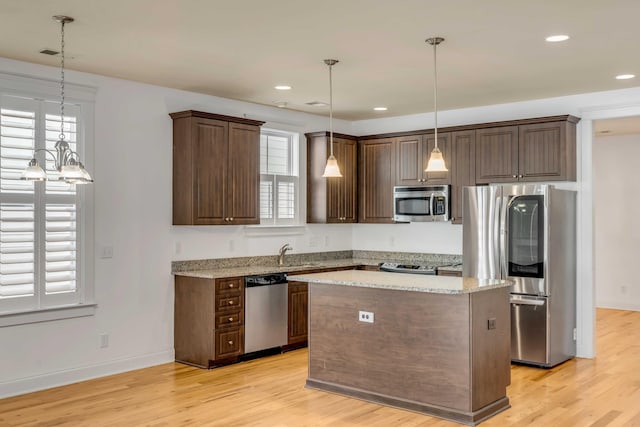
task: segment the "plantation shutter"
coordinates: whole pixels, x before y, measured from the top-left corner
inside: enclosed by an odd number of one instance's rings
[[[59,106],[53,102],[3,95],[0,100],[0,311],[20,311],[74,303],[79,301],[77,281],[77,198],[75,186],[58,181],[53,158],[41,151],[35,155],[40,165],[46,168],[50,181],[34,183],[20,179],[22,172],[32,157],[35,149],[47,149],[53,152],[60,130]],[[79,111],[75,105],[65,106],[65,137],[72,149],[76,151],[77,137],[77,118]]]
[[[261,134],[260,153],[260,215],[262,223],[282,224],[295,223],[297,202],[296,198],[298,178],[294,171],[293,163],[294,163],[293,143],[291,134],[275,131],[263,130]]]

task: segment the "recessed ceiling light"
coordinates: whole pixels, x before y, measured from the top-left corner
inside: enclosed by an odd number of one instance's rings
[[[373,110],[378,111],[387,111],[388,108],[386,107],[374,107]]]
[[[290,90],[291,88],[291,86],[287,85],[276,85],[278,86],[273,87],[278,90]]]
[[[567,35],[551,35],[553,36],[549,36],[544,39],[548,42],[560,42],[565,41],[569,39],[569,36]]]
[[[274,103],[277,107],[282,108],[286,108],[287,106],[287,102],[285,101],[275,101]]]
[[[635,77],[635,75],[633,74],[621,74],[616,76],[616,79],[621,80],[631,79]]]

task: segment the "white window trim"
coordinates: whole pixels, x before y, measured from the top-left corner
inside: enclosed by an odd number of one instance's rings
[[[95,296],[94,263],[94,189],[92,184],[78,186],[77,191],[82,193],[81,202],[77,204],[77,209],[82,210],[81,221],[76,224],[81,235],[77,252],[78,260],[78,279],[81,284],[78,303],[70,305],[4,313],[0,315],[0,327],[94,315],[96,309]],[[94,158],[95,100],[97,88],[89,86],[65,82],[65,102],[79,105],[82,117],[81,137],[83,141],[82,148],[79,153],[86,168],[96,178],[94,172]],[[56,80],[39,78],[18,74],[0,72],[0,93],[15,96],[59,100],[60,83]]]

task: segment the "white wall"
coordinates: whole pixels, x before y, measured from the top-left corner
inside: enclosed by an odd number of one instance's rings
[[[461,253],[461,227],[448,224],[375,225],[308,225],[297,235],[260,236],[242,227],[171,227],[171,120],[167,113],[188,109],[195,109],[268,121],[268,127],[284,127],[302,132],[326,130],[327,118],[88,74],[68,71],[68,82],[98,87],[95,112],[95,160],[93,169],[95,201],[95,282],[98,307],[96,316],[0,328],[0,397],[173,360],[173,279],[170,272],[171,260],[271,254],[284,242],[291,242],[297,252],[352,249],[388,250],[394,237],[392,250]],[[640,102],[640,88],[446,112],[439,115],[441,126],[569,113],[580,116],[584,111]],[[582,120],[588,134],[579,146],[579,183],[583,217],[579,225],[584,241],[582,259],[590,261],[591,241],[590,120]],[[356,135],[432,127],[432,114],[355,122],[335,121],[335,131]],[[587,265],[579,280],[579,355],[593,355],[593,318],[592,277]],[[0,58],[0,71],[51,79],[58,79],[58,69]],[[113,259],[98,258],[103,246],[113,246]],[[104,350],[99,348],[100,333],[110,334],[110,346]],[[305,188],[305,169],[301,163],[301,188]],[[424,236],[435,236],[430,242]]]
[[[172,121],[168,113],[189,109],[200,110],[267,121],[266,126],[301,132],[301,158],[306,158],[304,132],[326,130],[328,123],[327,117],[306,114],[88,74],[68,71],[67,82],[97,87],[95,110],[95,156],[93,169],[95,204],[95,288],[98,307],[96,316],[0,328],[0,397],[125,370],[173,360],[173,278],[170,272],[171,260],[274,254],[283,243],[291,242],[296,252],[352,249],[351,231],[339,226],[314,225],[304,227],[295,235],[247,235],[244,227],[229,226],[193,227],[172,226]],[[60,74],[58,69],[4,59],[0,58],[0,71],[56,80]],[[338,132],[351,133],[350,123],[335,119],[334,126]],[[99,255],[103,246],[113,246],[113,259],[101,259]],[[109,348],[99,349],[99,336],[103,333],[109,334]],[[301,176],[306,177],[306,161],[301,163]],[[307,188],[303,177],[300,188]]]
[[[640,134],[603,137],[595,137],[593,146],[594,204],[594,215],[595,231],[594,236],[596,299],[596,306],[640,311],[640,286],[635,269],[640,246],[640,228],[637,224],[640,217],[640,200],[637,196],[640,179],[640,169],[637,164],[640,157]]]

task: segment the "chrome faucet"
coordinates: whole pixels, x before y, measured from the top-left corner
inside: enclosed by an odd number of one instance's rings
[[[287,243],[284,245],[279,249],[278,264],[280,266],[284,265],[284,257],[287,250],[293,250],[293,248],[288,244],[290,243]]]

